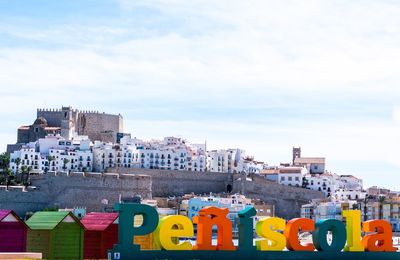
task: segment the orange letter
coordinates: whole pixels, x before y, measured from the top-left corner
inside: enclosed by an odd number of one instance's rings
[[[221,209],[216,207],[205,207],[199,211],[199,215],[192,218],[194,224],[197,224],[197,239],[196,244],[193,248],[193,250],[234,250],[237,248],[233,245],[232,238],[232,224],[230,220],[226,217],[229,212],[230,211],[226,208]],[[217,227],[217,246],[212,246],[212,228],[215,224]]]
[[[288,222],[284,231],[284,235],[286,238],[286,247],[291,251],[314,251],[315,249],[314,245],[311,243],[307,243],[303,245],[299,242],[298,235],[300,231],[305,232],[312,232],[314,229],[314,221],[310,219],[304,218],[296,218],[294,219],[293,219]]]
[[[393,247],[392,238],[392,229],[390,223],[384,220],[372,220],[363,222],[363,232],[378,232],[375,234],[370,234],[363,237],[362,242],[364,247],[366,251],[383,252],[392,252],[397,251],[397,248]]]

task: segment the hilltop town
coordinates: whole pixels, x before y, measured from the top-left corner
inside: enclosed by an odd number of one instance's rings
[[[341,211],[347,209],[360,209],[363,220],[376,219],[384,219],[390,222],[394,231],[400,231],[400,193],[377,187],[364,187],[361,179],[356,176],[331,172],[326,167],[326,157],[303,157],[301,147],[292,147],[292,162],[272,165],[259,161],[239,148],[208,150],[207,143],[195,144],[183,138],[173,137],[166,137],[162,140],[142,140],[124,131],[123,124],[123,117],[94,111],[81,111],[68,106],[60,109],[38,109],[33,124],[20,126],[17,131],[17,142],[7,146],[7,152],[1,156],[1,185],[0,208],[11,209],[23,216],[44,208],[61,209],[68,208],[78,217],[82,217],[89,211],[112,211],[114,202],[139,200],[143,203],[155,206],[161,215],[181,214],[191,217],[196,216],[202,207],[214,205],[230,208],[230,218],[234,226],[234,233],[237,232],[237,212],[249,206],[254,206],[257,210],[257,217],[276,216],[287,218],[300,216],[316,220],[328,218],[341,219]]]

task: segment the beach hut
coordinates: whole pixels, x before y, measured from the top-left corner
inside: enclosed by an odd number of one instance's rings
[[[81,222],[85,228],[84,241],[84,259],[101,259],[107,258],[107,251],[113,248],[113,245],[118,243],[118,226],[117,221],[118,217],[118,213],[102,213],[92,212],[83,217]]]
[[[27,238],[27,250],[33,252],[42,252],[44,259],[83,259],[83,245],[84,227],[80,222],[71,212],[65,211],[43,211],[41,212],[37,212],[25,222],[29,228]]]
[[[0,210],[0,252],[26,252],[26,241],[27,231],[28,227],[13,211],[9,210]]]

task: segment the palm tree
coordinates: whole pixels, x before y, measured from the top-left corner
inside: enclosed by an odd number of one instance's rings
[[[0,155],[0,166],[1,182],[7,180],[7,170],[9,170],[10,157],[9,156],[6,152]]]
[[[47,157],[48,163],[48,167],[45,168],[45,172],[48,173],[46,172],[50,169],[51,163],[51,162],[55,160],[55,157],[50,155]]]
[[[63,169],[65,172],[67,167],[66,166],[70,161],[68,159],[64,158],[63,161]]]
[[[0,169],[4,170],[9,167],[10,159],[10,157],[8,153],[5,152],[0,155]]]
[[[10,179],[12,175],[13,177],[13,173],[10,169],[6,169],[4,172],[5,176],[6,188],[8,191],[8,187],[10,184]]]
[[[16,175],[18,175],[19,171],[19,166],[21,162],[21,159],[19,158],[18,157],[15,161],[16,167]]]
[[[24,183],[24,180],[26,175],[29,170],[27,166],[26,167],[25,165],[21,167],[21,173],[17,175],[17,182],[22,183]]]
[[[23,179],[25,179],[24,183],[25,181],[25,186],[31,185],[30,184],[30,177],[32,169],[32,168],[33,167],[29,166],[26,173],[26,178]]]
[[[364,211],[363,220],[366,221],[368,220],[368,212],[367,214],[368,209],[367,205],[369,201],[369,200],[368,196],[366,196],[363,201],[364,208],[363,206]]]
[[[383,205],[385,201],[386,197],[384,196],[379,196],[378,200],[379,202],[379,219],[383,219]]]

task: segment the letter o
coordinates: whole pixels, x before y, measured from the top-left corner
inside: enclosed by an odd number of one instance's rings
[[[345,226],[341,221],[334,219],[327,219],[325,220],[319,220],[315,225],[315,229],[312,235],[313,244],[318,251],[336,252],[340,252],[344,247],[346,243],[346,230]],[[332,231],[332,243],[329,245],[327,238],[328,231]]]

